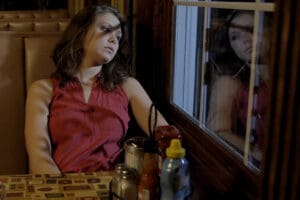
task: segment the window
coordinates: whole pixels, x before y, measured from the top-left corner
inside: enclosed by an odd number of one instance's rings
[[[260,169],[262,142],[263,138],[264,118],[268,88],[269,69],[268,62],[270,50],[270,34],[272,19],[272,14],[274,10],[274,3],[262,1],[216,1],[174,0],[173,31],[173,56],[172,63],[173,69],[171,89],[171,100],[173,105],[192,118],[205,132],[234,153],[243,161],[244,165],[256,170]]]

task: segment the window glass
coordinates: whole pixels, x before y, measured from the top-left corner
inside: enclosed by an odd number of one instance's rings
[[[254,70],[252,70],[252,75],[254,72],[254,78],[253,85],[250,87],[253,88],[252,107],[250,114],[251,118],[250,132],[248,141],[249,147],[249,158],[248,156],[249,161],[257,167],[260,167],[261,155],[262,154],[264,133],[266,111],[267,107],[267,99],[270,91],[269,89],[270,67],[269,63],[271,46],[270,37],[271,39],[271,28],[273,16],[271,12],[259,12],[258,17],[258,26],[256,35],[257,37],[255,57]]]
[[[250,71],[251,59],[254,16],[253,11],[243,11],[216,9],[212,9],[211,12],[208,44],[208,60],[206,64],[206,76],[205,85],[207,88],[207,93],[206,104],[203,105],[207,111],[204,119],[205,125],[208,129],[233,146],[238,152],[242,153],[245,144],[243,136],[246,136],[246,127],[239,119],[240,112],[238,112],[240,105],[237,101],[237,97],[240,92],[242,86],[249,89]],[[242,106],[243,122],[247,120],[247,102]]]
[[[200,77],[202,58],[201,54],[202,50],[203,42],[203,9],[195,6],[180,6],[176,6],[176,10],[174,38],[174,58],[173,62],[174,66],[173,79],[173,96],[172,98],[175,104],[181,108],[185,112],[191,116],[198,119],[199,115],[200,87]]]
[[[253,11],[239,10],[231,10],[213,9],[211,13],[211,21],[208,50],[209,58],[206,64],[206,78],[205,83],[208,93],[205,106],[207,111],[205,118],[205,126],[211,131],[216,134],[242,155],[247,151],[248,159],[254,166],[259,167],[261,158],[261,153],[266,102],[268,91],[267,82],[269,74],[269,68],[267,64],[270,50],[270,16],[262,14],[258,16],[256,31],[254,33],[254,21],[255,15]],[[254,46],[256,46],[256,52],[254,52]],[[248,102],[252,102],[250,108]],[[254,62],[252,65],[253,57],[254,55]],[[247,110],[251,108],[251,113]]]
[[[250,3],[246,5],[236,4],[228,4],[221,2],[202,4],[202,2],[191,4],[187,1],[182,1],[175,3],[174,28],[173,76],[172,93],[172,103],[193,119],[207,133],[238,155],[246,165],[259,169],[260,165],[264,126],[264,121],[268,91],[269,68],[268,64],[270,49],[270,29],[271,31],[273,4],[260,4],[261,11],[257,9],[249,9],[249,5],[255,6]]]

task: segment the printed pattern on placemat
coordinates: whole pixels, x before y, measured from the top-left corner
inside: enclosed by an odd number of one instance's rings
[[[109,184],[115,172],[110,171],[108,172],[82,173],[71,173],[59,175],[51,174],[39,174],[17,175],[1,175],[0,180],[5,186],[6,200],[14,200],[21,199],[25,200],[29,199],[38,200],[46,199],[49,200],[53,199],[57,200],[59,199],[68,200],[109,200]]]

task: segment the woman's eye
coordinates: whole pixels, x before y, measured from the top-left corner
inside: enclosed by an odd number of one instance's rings
[[[230,37],[230,40],[234,41],[235,40],[239,39],[239,34],[234,34],[236,33],[232,34]]]
[[[100,27],[102,31],[107,33],[110,32],[111,32],[111,28],[103,26]]]

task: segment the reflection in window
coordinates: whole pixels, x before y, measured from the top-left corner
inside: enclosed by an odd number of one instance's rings
[[[175,6],[174,25],[173,93],[172,97],[173,103],[191,117],[199,121],[200,127],[223,144],[244,158],[244,164],[260,168],[264,121],[268,91],[268,84],[269,69],[268,62],[270,47],[271,12],[264,11],[274,11],[273,4],[261,4],[263,11],[252,10],[247,7],[251,4],[237,4],[234,9],[228,9],[228,4],[218,1],[219,5],[199,2],[187,5],[182,1],[174,1],[177,6]],[[219,9],[224,5],[225,9]]]
[[[223,19],[212,17],[212,24],[215,20],[218,22],[212,25],[211,37],[209,49],[209,62],[207,66],[210,73],[210,93],[208,107],[208,114],[206,122],[206,126],[234,147],[242,154],[244,150],[246,132],[248,116],[248,111],[249,89],[251,74],[251,60],[253,52],[253,44],[254,12],[237,10],[231,12]],[[249,141],[252,152],[249,158],[258,167],[261,159],[262,140],[268,88],[266,84],[268,77],[268,68],[267,63],[270,46],[267,38],[270,27],[264,26],[264,34],[257,34],[258,38],[256,44],[259,50],[256,54],[255,71],[252,109],[250,133]]]

